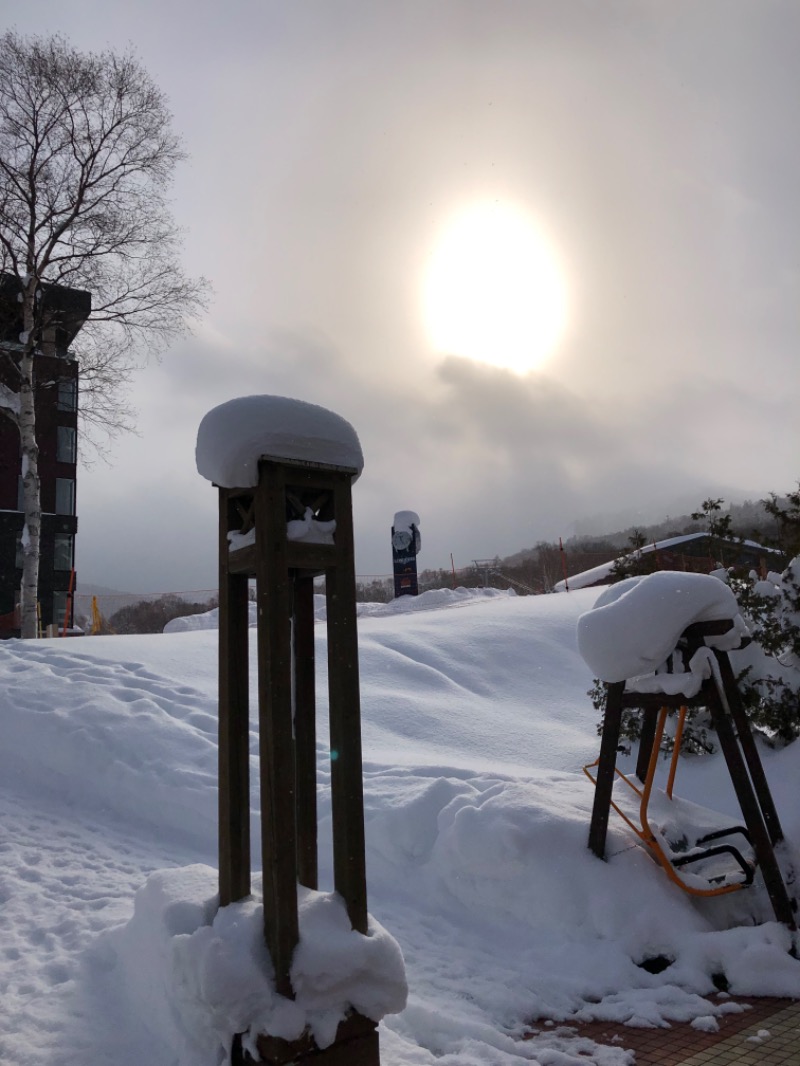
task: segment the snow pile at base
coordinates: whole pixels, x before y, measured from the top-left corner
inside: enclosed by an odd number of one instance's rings
[[[363,455],[356,432],[346,420],[325,408],[299,400],[269,395],[236,398],[215,408],[204,416],[199,427],[196,446],[196,463],[198,472],[216,485],[229,488],[250,487],[257,484],[259,458],[268,458],[327,464],[352,468],[360,474],[363,468]]]
[[[738,604],[730,588],[716,577],[709,575],[665,571],[623,580],[607,588],[598,598],[592,610],[582,615],[578,621],[578,645],[581,655],[600,680],[611,683],[654,673],[674,650],[681,634],[692,622],[734,620],[734,629],[723,638],[714,638],[716,647],[737,648],[747,631],[739,612]]]
[[[343,902],[337,895],[298,888],[299,941],[291,971],[295,1000],[278,995],[274,988],[274,971],[264,942],[260,879],[256,879],[254,896],[219,909],[216,871],[206,865],[154,872],[136,895],[132,920],[108,936],[108,947],[116,953],[133,1010],[161,1032],[172,1033],[170,1043],[178,1050],[180,1066],[215,1066],[226,1059],[235,1033],[244,1033],[246,1047],[262,1033],[293,1041],[309,1029],[320,1048],[332,1043],[339,1023],[351,1007],[376,1021],[405,1009],[407,994],[403,957],[397,942],[371,917],[367,937],[352,930]]]

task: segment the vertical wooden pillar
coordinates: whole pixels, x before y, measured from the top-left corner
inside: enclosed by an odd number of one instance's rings
[[[655,738],[658,714],[652,712],[648,713],[641,711],[642,718],[640,739],[636,767],[636,775],[640,781],[644,782],[649,768],[652,751]]]
[[[732,721],[726,712],[716,687],[712,685],[709,689],[707,703],[728,768],[731,779],[758,862],[776,919],[793,931],[797,928],[790,899],[776,858],[761,806],[748,773],[741,747],[741,732],[737,741]],[[746,735],[750,737],[749,724],[745,721]],[[767,795],[772,806],[772,798],[767,787]],[[715,653],[719,656],[725,653]]]
[[[313,577],[297,571],[294,580],[293,651],[294,716],[296,753],[298,880],[300,884],[313,889],[318,888],[318,830],[316,784],[316,730]]]
[[[260,777],[262,819],[261,823],[265,936],[275,970],[276,988],[281,995],[292,996],[290,970],[293,953],[298,941],[295,764],[291,678],[291,641],[292,587],[287,561],[285,470],[279,463],[265,462],[260,464],[260,476],[255,495],[256,559],[258,626]]]
[[[235,527],[233,503],[228,491],[220,489],[219,552],[219,718],[218,753],[219,780],[218,799],[219,831],[219,872],[220,904],[224,906],[250,895],[251,886],[249,773],[248,608],[248,579],[246,574],[231,574],[228,565],[228,530]]]
[[[342,479],[334,498],[338,555],[337,566],[326,571],[332,810],[335,889],[344,899],[353,928],[362,933],[367,933],[367,914],[360,706],[352,514],[350,481]]]
[[[772,797],[744,707],[729,658],[726,654],[715,651],[715,657],[718,663],[724,688],[738,738],[763,815],[765,824],[773,845],[778,844],[784,836],[778,814]]]
[[[616,759],[621,727],[623,682],[606,685],[607,694],[594,800],[590,826],[589,847],[599,858],[605,858],[605,847],[615,773]]]

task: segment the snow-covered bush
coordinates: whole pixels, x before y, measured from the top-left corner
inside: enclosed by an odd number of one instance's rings
[[[800,737],[800,556],[794,558],[782,574],[769,573],[764,580],[752,571],[747,580],[731,576],[730,583],[754,637],[754,646],[733,659],[739,685],[750,720],[778,745],[784,745]]]
[[[784,746],[800,737],[800,488],[781,499],[774,494],[763,502],[764,510],[775,520],[778,530],[778,546],[792,560],[782,573],[768,573],[765,578],[753,570],[747,575],[738,574],[734,568],[717,570],[716,575],[730,585],[754,641],[745,649],[731,653],[731,659],[747,714],[754,726],[775,746]],[[688,714],[681,747],[685,753],[713,752],[716,742],[708,713],[703,709],[691,709]],[[705,519],[710,534],[736,542],[737,536],[731,528],[729,516],[720,517],[722,500],[707,500],[693,518]],[[623,712],[621,735],[624,741],[637,741],[641,734],[641,712],[627,709]],[[606,689],[602,681],[596,680],[589,694],[595,707],[602,712],[605,704]],[[631,575],[631,571],[621,565],[613,571],[617,581]],[[602,733],[602,718],[597,731]]]

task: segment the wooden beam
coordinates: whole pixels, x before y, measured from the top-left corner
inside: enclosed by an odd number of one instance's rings
[[[344,899],[353,928],[362,933],[367,933],[367,909],[358,651],[351,492],[350,475],[339,475],[337,488],[334,495],[337,545],[339,552],[339,564],[326,572],[332,810],[335,889]]]
[[[728,654],[715,651],[715,656],[719,665],[724,688],[739,741],[763,815],[766,827],[773,845],[777,844],[784,839],[783,831],[745,710],[730,662]]]
[[[732,721],[725,710],[715,684],[708,682],[708,706],[729,771],[732,782],[768,893],[776,919],[793,931],[797,928],[791,904],[757,798],[748,775],[746,765],[735,735]]]
[[[314,597],[313,577],[295,573],[294,582],[293,671],[294,679],[294,714],[296,750],[298,879],[301,885],[314,889],[318,887],[316,744]]]
[[[264,919],[265,937],[275,970],[276,990],[287,998],[293,995],[290,977],[292,957],[298,941],[295,764],[292,712],[291,660],[291,583],[286,561],[285,478],[280,463],[262,462],[255,496],[259,679],[259,711]]]
[[[641,710],[642,719],[639,745],[636,768],[636,774],[640,781],[644,782],[647,774],[650,762],[658,720],[658,712],[652,709],[647,711]],[[660,703],[659,710],[664,705]]]
[[[605,847],[615,773],[616,759],[621,727],[623,682],[606,685],[607,693],[602,736],[588,846],[600,859],[605,858]]]
[[[219,875],[220,905],[224,906],[250,895],[251,885],[249,770],[248,585],[247,578],[231,574],[227,567],[228,553],[227,533],[232,519],[233,504],[226,490],[220,488],[219,511],[219,696],[218,757]]]

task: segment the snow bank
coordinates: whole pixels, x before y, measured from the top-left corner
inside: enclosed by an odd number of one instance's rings
[[[800,963],[789,955],[790,935],[774,922],[763,880],[722,899],[691,899],[674,887],[619,819],[612,815],[605,863],[586,848],[593,792],[579,768],[597,754],[596,717],[586,693],[593,676],[575,647],[576,623],[598,598],[596,589],[563,596],[513,597],[489,589],[429,594],[430,609],[370,604],[383,615],[359,622],[369,910],[401,945],[410,987],[407,1007],[379,1024],[383,1066],[631,1065],[625,1046],[601,1048],[560,1025],[541,1025],[529,1040],[531,1019],[611,1019],[642,1027],[713,1018],[743,1006],[715,992],[714,975],[725,975],[732,995],[800,995]],[[229,1034],[271,1006],[274,1025],[292,1022],[273,995],[260,941],[259,895],[216,912],[217,690],[216,634],[202,631],[166,639],[159,634],[1,643],[0,650],[0,816],[3,826],[0,1062],[5,1066],[43,1066],[112,1061],[119,1066],[219,1066]],[[798,870],[800,743],[761,753],[786,836],[778,860]],[[677,790],[684,798],[739,820],[739,809],[723,756],[682,760]],[[341,968],[301,961],[296,979],[307,979],[304,1008],[322,1033],[341,997]],[[319,729],[320,887],[333,885],[329,751]],[[330,896],[310,896],[303,929],[320,920],[335,942],[351,933],[328,913]],[[250,734],[253,841],[259,841],[256,715]],[[320,715],[326,716],[326,627],[316,628]],[[376,933],[352,946],[354,985],[372,959]],[[654,975],[639,964],[657,954],[673,962]],[[251,693],[256,693],[256,640],[250,632]],[[232,1003],[241,990],[246,1001],[240,1013]],[[147,877],[174,863],[180,870]]]
[[[577,632],[579,650],[587,664],[603,682],[616,682],[654,673],[673,651],[682,632],[694,622],[731,619],[735,622],[733,633],[714,640],[717,646],[737,647],[746,631],[735,597],[727,585],[711,575],[666,571],[624,580],[611,586],[598,597],[593,609],[579,617]]]
[[[213,630],[219,628],[219,608],[213,608],[212,610],[198,614],[175,618],[166,623],[162,633],[174,633],[191,632],[203,630]],[[256,602],[249,602],[248,607],[248,626],[254,628],[257,624],[257,606]]]
[[[154,872],[136,895],[133,918],[123,928],[108,934],[135,1011],[162,1034],[171,1034],[170,1044],[178,1050],[180,1066],[216,1066],[228,1056],[234,1034],[247,1033],[246,1045],[262,1032],[292,1041],[309,1029],[320,1048],[332,1043],[339,1023],[351,1007],[376,1021],[404,1009],[408,994],[402,953],[396,941],[371,917],[367,936],[352,930],[343,901],[336,895],[298,887],[299,941],[290,972],[296,999],[290,1000],[274,992],[274,971],[263,939],[263,906],[260,901],[260,879],[256,879],[253,896],[223,908],[218,907],[217,872],[206,865]]]
[[[258,478],[258,462],[260,458],[285,459],[349,467],[361,473],[363,466],[363,455],[356,432],[346,420],[325,408],[299,400],[276,396],[260,395],[234,399],[214,408],[204,416],[199,427],[196,448],[196,465],[200,474],[217,485],[230,488],[255,486]]]
[[[429,590],[416,597],[404,596],[386,603],[357,603],[357,617],[379,617],[465,605],[497,598],[516,597],[514,590],[499,590],[490,588],[468,589],[462,587],[454,590],[443,589]],[[164,626],[163,633],[175,633],[219,628],[219,608],[200,614],[173,619]],[[324,594],[314,594],[314,609],[316,621],[324,621],[326,617],[326,602]],[[249,606],[249,627],[257,625],[257,606],[252,602]]]
[[[0,719],[0,781],[17,781],[35,794],[58,794],[61,808],[73,806],[153,827],[172,837],[202,842],[216,820],[217,742],[217,694],[185,685],[173,685],[137,662],[99,663],[78,651],[99,640],[114,643],[126,638],[110,637],[79,640],[4,641],[0,661],[0,689],[2,696]]]

